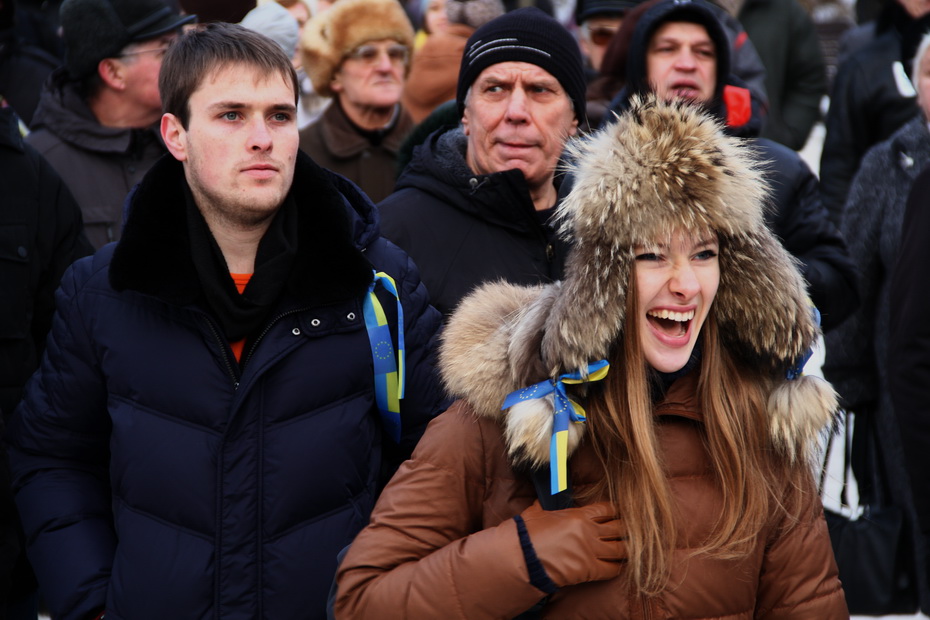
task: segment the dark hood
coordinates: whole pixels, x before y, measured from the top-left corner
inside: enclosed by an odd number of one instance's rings
[[[673,21],[694,23],[704,26],[715,46],[717,57],[717,72],[714,102],[721,101],[724,87],[730,75],[731,65],[729,40],[722,26],[710,8],[701,0],[666,0],[657,4],[642,15],[633,34],[627,61],[627,87],[630,95],[637,94],[644,95],[652,90],[647,79],[646,60],[646,51],[650,40],[658,28],[668,22]]]

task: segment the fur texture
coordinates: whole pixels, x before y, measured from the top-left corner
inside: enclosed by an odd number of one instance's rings
[[[306,24],[301,44],[304,67],[317,93],[324,96],[334,96],[330,86],[334,75],[345,57],[359,46],[367,42],[392,39],[404,45],[412,52],[414,39],[413,27],[397,0],[340,0],[328,10]]]
[[[720,238],[721,281],[714,304],[725,345],[745,362],[767,371],[773,378],[768,403],[772,441],[792,458],[808,448],[836,410],[836,397],[828,383],[810,376],[787,382],[784,372],[807,352],[819,334],[796,263],[764,224],[763,211],[768,189],[752,152],[737,139],[726,136],[715,120],[686,104],[635,99],[629,112],[603,130],[573,143],[570,149],[575,185],[557,212],[562,233],[575,241],[563,282],[530,289],[501,283],[484,285],[463,301],[445,329],[439,365],[447,387],[454,395],[468,399],[480,415],[498,417],[504,397],[513,390],[566,373],[585,369],[589,363],[607,357],[610,346],[623,334],[627,290],[630,285],[635,245],[654,241],[680,230],[699,233],[714,229]],[[512,408],[503,421],[512,457],[539,465],[547,462],[553,410],[542,400]],[[583,426],[574,424],[570,450],[580,438]]]

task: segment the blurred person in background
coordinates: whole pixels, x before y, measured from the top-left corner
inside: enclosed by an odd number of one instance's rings
[[[157,124],[163,112],[157,82],[163,57],[184,25],[195,21],[196,16],[178,14],[160,0],[64,0],[60,16],[66,48],[65,66],[54,72],[45,86],[27,142],[44,156],[64,181],[81,207],[87,237],[96,248],[120,238],[123,222],[123,205],[128,192],[166,151],[158,133]]]
[[[446,15],[446,24],[442,29],[429,35],[423,45],[414,52],[408,77],[405,84],[402,102],[415,123],[419,124],[439,105],[455,98],[459,69],[467,40],[476,29],[505,12],[501,0],[442,0]]]
[[[73,261],[94,252],[84,234],[80,209],[54,169],[32,148],[23,142],[18,121],[12,109],[0,109],[0,265],[0,412],[4,429],[22,397],[28,379],[36,369],[44,351],[55,308],[55,294],[64,273]],[[35,620],[37,613],[36,584],[32,569],[26,557],[25,540],[14,503],[5,447],[0,447],[0,616],[6,620]]]
[[[887,489],[890,501],[906,515],[909,533],[930,535],[927,487],[918,487],[913,494],[907,478],[919,484],[927,480],[928,472],[924,469],[922,421],[914,417],[920,410],[913,399],[914,389],[926,390],[926,384],[902,385],[924,374],[918,366],[903,373],[902,360],[916,361],[914,350],[922,345],[923,321],[914,321],[914,305],[900,306],[906,299],[921,299],[921,292],[905,293],[900,279],[896,299],[892,294],[894,284],[892,276],[896,269],[913,273],[906,285],[924,287],[926,281],[913,277],[914,269],[926,274],[926,263],[913,263],[923,252],[915,247],[914,232],[906,227],[905,209],[926,208],[926,195],[914,194],[915,180],[930,161],[930,34],[921,39],[911,72],[920,111],[885,140],[873,146],[866,153],[850,187],[841,224],[857,274],[862,303],[846,322],[825,336],[826,350],[823,372],[837,390],[847,411],[855,413],[857,424],[868,425],[880,442],[879,461],[875,472],[867,471],[869,446],[853,433],[851,463],[857,480],[870,480],[872,475],[882,476],[882,488]],[[926,583],[927,567],[919,550],[908,548],[903,554],[909,572],[917,571],[920,597],[925,610],[930,602],[930,584]],[[910,522],[912,503],[917,506],[918,523]],[[902,330],[913,335],[913,344],[904,344]],[[917,542],[921,549],[928,539]],[[910,321],[899,323],[906,316]],[[902,408],[898,410],[899,395]]]
[[[917,96],[910,73],[915,52],[922,36],[930,29],[930,0],[885,0],[885,5],[876,25],[874,38],[854,52],[839,65],[830,96],[830,105],[824,122],[826,131],[820,161],[821,191],[825,207],[838,226],[844,216],[844,207],[851,184],[868,149],[891,136],[894,132],[918,113]]]
[[[594,80],[599,74],[604,54],[610,41],[619,29],[627,11],[640,4],[643,0],[577,0],[574,16],[579,30],[578,35],[579,43],[586,62],[586,70],[588,83]]]
[[[0,0],[0,95],[0,106],[8,106],[13,108],[17,115],[27,126],[31,125],[34,113],[37,107],[44,83],[49,75],[60,65],[60,59],[38,46],[22,38],[20,29],[16,27],[16,15],[14,0]]]
[[[814,124],[820,117],[820,105],[827,88],[826,66],[814,22],[797,0],[712,0],[740,22],[759,56],[765,69],[764,81],[768,104],[760,136],[774,140],[794,150],[802,150]]]
[[[401,103],[414,37],[413,27],[397,0],[340,0],[324,13],[312,19],[306,26],[302,42],[303,64],[313,83],[315,92],[333,97],[333,101],[318,120],[300,131],[300,148],[319,164],[352,180],[376,203],[392,192],[396,175],[396,158],[399,146],[415,124]]]

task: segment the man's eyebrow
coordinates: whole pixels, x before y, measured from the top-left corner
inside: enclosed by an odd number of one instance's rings
[[[219,101],[207,106],[209,110],[239,110],[257,106],[236,101]],[[289,103],[280,103],[270,106],[271,109],[277,111],[292,112],[296,111],[296,105]]]

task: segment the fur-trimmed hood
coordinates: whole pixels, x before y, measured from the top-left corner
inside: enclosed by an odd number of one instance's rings
[[[772,441],[790,457],[806,452],[836,410],[836,398],[830,385],[814,376],[787,380],[787,372],[802,360],[820,334],[796,263],[764,224],[763,211],[768,189],[752,151],[739,140],[726,135],[718,122],[691,105],[634,98],[631,109],[603,130],[570,144],[575,185],[557,211],[562,233],[574,241],[563,282],[532,288],[499,283],[487,284],[465,299],[451,318],[444,333],[439,368],[451,394],[469,400],[479,415],[502,418],[511,454],[539,466],[548,462],[553,407],[544,400],[526,401],[501,414],[503,399],[517,389],[571,372],[585,373],[588,364],[607,357],[612,344],[624,335],[627,290],[630,285],[636,244],[650,243],[677,230],[700,232],[711,228],[720,236],[720,283],[713,307],[724,345],[743,363],[753,366],[772,378],[768,404]],[[576,446],[585,426],[572,423],[568,449]]]

